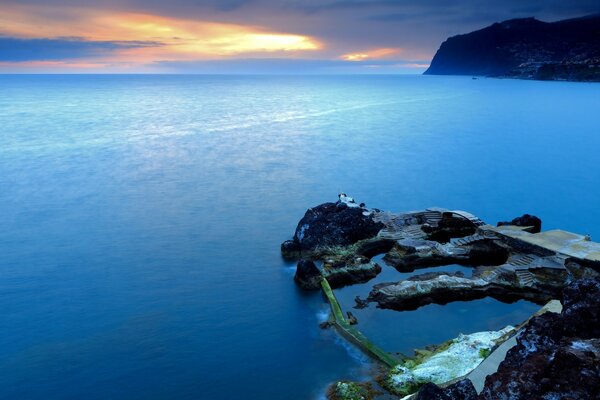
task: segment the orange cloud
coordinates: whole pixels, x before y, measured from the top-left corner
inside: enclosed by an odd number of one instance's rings
[[[340,58],[347,61],[363,61],[373,59],[383,59],[400,53],[402,49],[396,48],[380,48],[372,50],[362,52],[343,54]]]
[[[324,46],[313,37],[291,33],[267,31],[264,27],[172,18],[153,15],[125,12],[114,12],[71,7],[57,8],[46,6],[2,5],[0,16],[0,35],[28,38],[45,38],[76,37],[92,41],[133,41],[156,42],[161,45],[121,49],[104,56],[115,62],[149,62],[157,60],[193,60],[221,58],[243,54],[259,54],[263,53],[312,51],[320,49]]]

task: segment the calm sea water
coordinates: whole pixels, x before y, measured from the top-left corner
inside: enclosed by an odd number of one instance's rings
[[[0,399],[317,399],[330,380],[362,377],[368,369],[368,360],[333,334],[317,327],[328,310],[319,293],[303,293],[292,283],[293,265],[280,259],[279,244],[290,236],[306,208],[334,198],[342,190],[370,206],[401,211],[436,205],[468,210],[492,223],[528,212],[540,215],[546,229],[558,227],[600,237],[600,162],[600,85],[590,84],[415,76],[385,77],[67,76],[0,76]],[[371,308],[358,312],[362,330],[388,350],[409,352],[414,347],[444,341],[462,332],[499,328],[519,321],[538,306],[522,302],[510,305],[489,300],[428,307],[405,314]],[[339,290],[341,302],[348,308],[356,294],[366,295],[370,284]],[[387,267],[379,280],[400,279],[395,271]]]

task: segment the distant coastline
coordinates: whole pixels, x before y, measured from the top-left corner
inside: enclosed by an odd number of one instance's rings
[[[430,66],[423,74],[430,75],[466,75],[541,80],[600,82],[600,14],[585,17],[548,23],[532,18],[514,19],[494,24],[480,30],[462,35],[453,36],[443,42],[433,59]]]

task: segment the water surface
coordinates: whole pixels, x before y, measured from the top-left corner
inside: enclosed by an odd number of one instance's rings
[[[0,76],[0,324],[0,399],[216,399],[315,398],[332,379],[361,377],[365,372],[365,359],[331,332],[318,329],[318,322],[326,308],[320,293],[303,293],[292,283],[293,266],[280,258],[279,243],[290,236],[305,210],[345,191],[369,206],[399,211],[435,206],[467,210],[492,223],[528,212],[541,216],[546,229],[559,227],[599,237],[600,165],[597,161],[600,91],[596,84],[411,76],[287,77],[183,76]],[[486,313],[504,323],[529,312],[528,303],[508,305],[489,300],[453,304],[442,310],[430,305],[409,317],[378,313],[366,330],[392,325],[403,336],[398,339],[390,327],[379,338],[386,348],[409,349],[421,342],[444,341],[458,332],[490,326]]]

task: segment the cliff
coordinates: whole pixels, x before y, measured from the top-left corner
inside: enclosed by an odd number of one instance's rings
[[[547,80],[600,81],[600,15],[578,18],[549,23],[530,18],[507,20],[470,33],[449,38],[440,47],[425,74],[432,75],[469,75]]]

